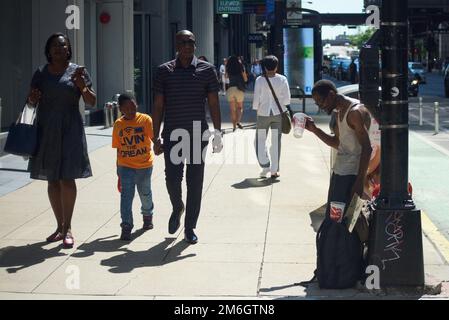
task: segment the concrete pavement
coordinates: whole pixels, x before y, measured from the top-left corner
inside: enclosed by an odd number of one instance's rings
[[[0,197],[0,298],[5,299],[191,299],[360,299],[449,298],[447,283],[443,283],[440,295],[407,295],[403,292],[388,291],[374,292],[361,288],[342,290],[319,290],[316,284],[306,288],[293,284],[311,279],[316,262],[315,233],[323,216],[323,206],[326,200],[329,177],[329,148],[308,132],[300,139],[284,135],[281,162],[281,176],[279,181],[261,180],[253,146],[254,129],[239,130],[224,136],[224,149],[221,154],[211,154],[209,149],[204,185],[202,209],[197,229],[200,243],[190,246],[182,241],[183,233],[182,227],[175,235],[168,235],[168,221],[171,208],[165,185],[163,157],[156,157],[153,175],[153,194],[155,205],[154,229],[146,232],[140,231],[139,201],[137,196],[133,206],[136,229],[130,243],[120,241],[119,194],[116,189],[115,157],[107,131],[90,128],[88,132],[88,143],[97,138],[98,148],[91,148],[90,158],[94,174],[92,178],[77,181],[78,193],[73,222],[75,247],[69,250],[63,249],[60,243],[47,244],[43,240],[55,229],[55,221],[47,198],[45,182],[35,181]],[[449,280],[449,269],[444,239],[438,238],[439,229],[423,218],[426,283],[437,284]],[[328,116],[319,116],[315,119],[324,130],[328,130]],[[248,124],[255,120],[247,102],[244,120]],[[226,104],[221,97],[224,121],[228,120]],[[312,115],[316,110],[309,100],[308,109]],[[226,122],[223,127],[231,127]]]

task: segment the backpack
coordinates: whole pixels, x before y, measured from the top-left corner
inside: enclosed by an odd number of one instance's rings
[[[344,219],[341,223],[336,222],[327,217],[322,223],[317,233],[316,239],[317,255],[317,266],[315,273],[320,288],[325,289],[341,289],[354,287],[359,280],[362,280],[364,263],[363,258],[363,246],[356,232],[349,232]]]

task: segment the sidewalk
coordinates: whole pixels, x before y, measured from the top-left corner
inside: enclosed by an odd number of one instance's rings
[[[339,299],[393,299],[416,298],[397,292],[369,292],[363,289],[333,290],[319,290],[316,284],[307,289],[293,284],[312,278],[316,262],[315,233],[323,216],[329,180],[329,148],[307,132],[301,140],[285,134],[282,141],[281,176],[278,182],[257,179],[259,170],[253,149],[254,129],[239,130],[224,136],[225,148],[221,154],[207,154],[211,163],[206,166],[202,207],[197,230],[199,243],[189,247],[184,241],[182,228],[174,235],[168,235],[168,223],[171,207],[165,185],[163,157],[156,157],[153,175],[153,195],[155,203],[154,229],[146,232],[140,230],[139,201],[137,196],[133,207],[136,228],[130,243],[120,241],[119,194],[116,189],[115,152],[110,146],[109,131],[87,128],[89,147],[96,138],[96,148],[91,148],[90,157],[94,177],[77,181],[78,193],[73,222],[75,248],[68,250],[62,249],[60,243],[46,244],[44,238],[55,230],[55,222],[46,193],[46,182],[36,181],[0,197],[0,209],[2,216],[0,227],[0,299],[136,299]],[[426,282],[433,284],[449,280],[449,266],[438,246],[423,226]],[[443,283],[441,295],[418,295],[419,299],[449,298],[447,283]],[[321,115],[315,118],[322,129],[328,131],[328,116]],[[245,110],[244,120],[246,124],[254,122],[254,113]],[[227,105],[221,97],[224,122],[227,118]],[[79,275],[79,287],[74,279],[74,275]],[[225,123],[222,128],[230,128],[229,123]]]

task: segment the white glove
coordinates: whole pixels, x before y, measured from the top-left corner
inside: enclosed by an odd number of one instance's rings
[[[220,130],[215,130],[214,133],[214,137],[212,141],[213,153],[219,153],[221,152],[223,148],[222,133]]]

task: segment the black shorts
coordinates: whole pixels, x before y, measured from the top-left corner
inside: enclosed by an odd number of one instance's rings
[[[343,202],[346,204],[345,211],[350,203],[351,199],[351,191],[356,179],[357,175],[338,175],[333,173],[331,177],[329,189],[328,194],[328,198],[326,210],[326,218],[329,218],[330,204],[333,201]]]

